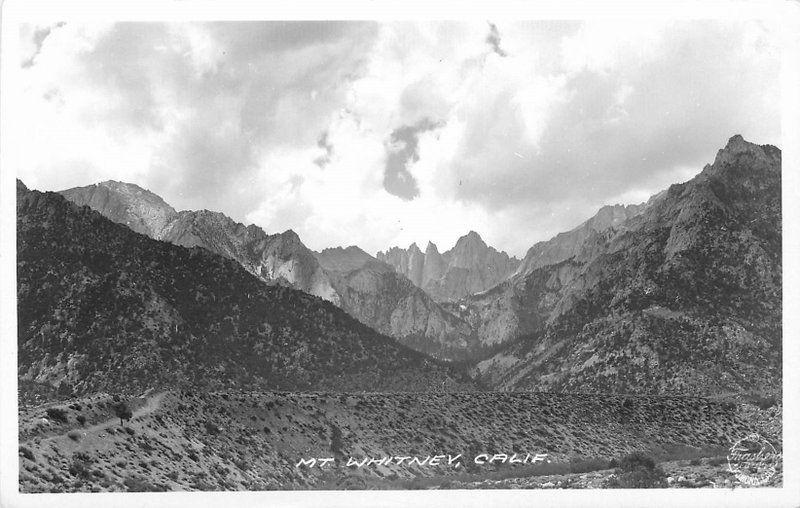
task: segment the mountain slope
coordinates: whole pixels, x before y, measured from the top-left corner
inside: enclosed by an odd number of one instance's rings
[[[476,232],[472,231],[459,238],[453,248],[440,255],[435,244],[429,242],[424,254],[414,243],[406,250],[394,247],[385,252],[378,252],[377,258],[390,265],[439,302],[455,301],[466,296],[484,291],[498,284],[514,273],[519,264],[519,260],[488,246]]]
[[[673,186],[619,228],[589,234],[576,255],[557,264],[540,267],[481,296],[462,303],[473,326],[481,330],[509,325],[505,332],[517,341],[478,367],[485,380],[496,387],[568,390],[591,387],[596,390],[658,392],[721,392],[754,389],[773,390],[781,384],[781,152],[774,145],[756,146],[735,135],[711,164],[690,182]]]
[[[76,206],[57,194],[29,191],[18,181],[17,215],[18,247],[18,367],[20,380],[47,384],[80,394],[96,391],[137,391],[152,387],[189,383],[212,387],[243,386],[270,389],[422,390],[447,386],[465,386],[457,373],[424,355],[411,350],[355,321],[335,305],[291,288],[267,286],[235,262],[202,249],[189,249],[148,238],[109,220],[88,208]]]
[[[340,296],[340,306],[357,319],[380,332],[392,336],[402,343],[415,349],[438,357],[450,359],[464,359],[470,357],[476,338],[467,323],[448,312],[408,279],[383,262],[379,261],[357,247],[352,246],[345,249],[340,248],[326,249],[317,255],[317,259],[326,270],[336,291]]]
[[[557,235],[549,240],[537,243],[529,249],[519,266],[514,274],[515,277],[525,276],[537,268],[558,263],[579,254],[581,248],[585,241],[593,234],[607,230],[613,227],[618,229],[630,218],[639,214],[644,210],[646,204],[639,205],[610,205],[602,207],[596,215],[572,230]]]
[[[206,210],[177,212],[158,196],[133,184],[111,181],[66,190],[59,192],[75,204],[89,206],[111,220],[128,226],[135,231],[156,239],[187,247],[198,246],[237,261],[250,272],[266,282],[281,282],[338,304],[338,297],[312,252],[303,245],[296,233],[290,230],[280,234],[269,235],[257,226],[239,224],[223,214]]]
[[[280,234],[268,235],[259,227],[237,223],[222,213],[205,210],[177,212],[156,195],[133,184],[110,181],[60,192],[68,199],[78,204],[90,206],[105,216],[153,238],[186,247],[200,247],[238,262],[250,272],[269,284],[283,284],[319,296],[336,304],[365,324],[420,351],[446,358],[462,358],[469,354],[467,350],[472,333],[470,327],[434,302],[423,292],[358,247],[332,248],[316,253],[305,247],[296,233],[290,230]]]

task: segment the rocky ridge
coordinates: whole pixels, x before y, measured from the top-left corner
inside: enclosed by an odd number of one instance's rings
[[[60,193],[75,204],[88,206],[110,219],[157,240],[161,240],[185,247],[201,247],[238,262],[250,272],[266,282],[273,283],[282,283],[338,304],[339,297],[311,251],[303,245],[296,233],[291,229],[279,234],[268,235],[259,226],[239,224],[222,213],[205,210],[177,212],[160,197],[134,184],[110,181],[93,185],[65,190]]]
[[[471,231],[467,234],[459,238],[453,248],[440,254],[436,245],[429,241],[424,254],[414,242],[408,249],[393,247],[385,252],[378,252],[376,258],[390,265],[439,302],[452,301],[486,290],[501,282],[514,273],[520,261],[487,245],[477,232]]]
[[[702,172],[686,183],[673,185],[637,214],[615,227],[589,234],[572,257],[508,280],[487,293],[466,298],[453,308],[477,330],[482,340],[510,343],[502,350],[475,369],[489,385],[506,389],[530,388],[556,390],[592,388],[611,391],[725,393],[754,389],[770,391],[781,384],[781,152],[775,146],[752,144],[735,135]]]

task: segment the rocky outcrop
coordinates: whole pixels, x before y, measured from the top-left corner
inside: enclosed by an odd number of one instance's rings
[[[236,261],[265,282],[285,284],[338,304],[339,297],[313,253],[303,245],[296,233],[290,230],[279,234],[269,235],[257,226],[238,223],[221,213],[206,210],[177,212],[158,196],[133,184],[109,181],[98,184],[66,190],[60,193],[76,204],[89,206],[111,220],[128,226],[135,231],[156,239],[187,247],[198,246]]]
[[[403,275],[418,287],[422,287],[422,283],[425,261],[425,256],[420,250],[416,243],[412,243],[408,249],[402,249],[398,247],[392,247],[386,252],[377,252],[377,259],[395,268],[397,272]]]
[[[519,263],[517,259],[488,246],[476,232],[472,231],[457,240],[455,247],[441,255],[436,245],[429,241],[424,255],[414,243],[406,250],[394,247],[385,252],[378,252],[377,258],[392,266],[400,273],[406,276],[415,284],[439,302],[448,302],[489,289],[504,280],[515,271]]]

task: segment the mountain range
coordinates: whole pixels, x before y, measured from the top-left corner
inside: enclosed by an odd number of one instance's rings
[[[283,284],[329,300],[375,330],[393,337],[419,350],[446,358],[461,358],[468,350],[470,341],[474,341],[470,327],[459,318],[446,311],[428,295],[392,269],[357,247],[329,249],[316,253],[307,248],[292,230],[277,234],[267,234],[258,226],[238,223],[223,214],[206,210],[177,212],[160,197],[134,184],[110,181],[61,191],[62,195],[76,204],[88,206],[110,219],[152,238],[187,247],[200,247],[238,262],[251,273],[269,284]]]
[[[442,253],[429,241],[424,254],[414,243],[407,250],[394,247],[374,257],[354,245],[313,252],[292,232],[269,235],[256,226],[244,226],[219,213],[204,211],[176,211],[158,196],[132,184],[109,182],[63,191],[62,196],[152,239],[185,247],[199,247],[235,262],[265,287],[286,285],[323,298],[380,335],[435,357],[464,362],[479,385],[497,389],[582,390],[719,393],[751,389],[770,390],[781,384],[781,151],[772,145],[755,145],[736,135],[694,179],[674,185],[642,204],[605,206],[584,223],[549,240],[533,244],[521,261],[487,245],[474,230],[459,239],[451,250]]]
[[[412,350],[358,322],[330,302],[291,288],[266,284],[239,263],[199,247],[185,247],[152,239],[106,218],[88,207],[75,205],[57,193],[32,191],[17,181],[18,366],[20,381],[56,386],[64,393],[84,394],[99,391],[140,391],[150,388],[189,385],[213,388],[236,387],[294,390],[358,390],[368,387],[384,390],[470,389],[472,384],[463,373]]]
[[[122,182],[106,181],[98,184],[64,190],[60,193],[69,200],[79,205],[89,206],[111,220],[126,225],[134,231],[156,239],[187,247],[198,246],[237,261],[251,273],[265,281],[283,283],[338,304],[339,298],[324,272],[318,264],[313,253],[302,243],[294,231],[288,230],[282,233],[269,235],[257,226],[238,223],[221,213],[206,210],[192,211],[177,211],[159,196],[136,185]]]
[[[221,213],[208,211],[177,211],[159,196],[134,184],[106,180],[97,184],[64,190],[59,193],[76,204],[88,206],[110,219],[154,239],[186,247],[200,247],[235,261],[266,283],[289,286],[331,301],[368,326],[422,352],[449,360],[467,360],[484,357],[493,349],[518,335],[519,328],[507,325],[505,315],[480,324],[453,304],[456,300],[478,294],[512,277],[518,278],[534,267],[562,260],[573,255],[590,234],[618,225],[627,217],[635,215],[644,205],[605,207],[578,228],[533,246],[522,262],[487,245],[477,232],[472,231],[458,239],[454,247],[441,255],[430,241],[424,254],[413,244],[406,250],[395,247],[374,257],[356,246],[329,248],[317,253],[307,248],[293,230],[269,235],[258,226],[241,224]],[[509,310],[500,305],[500,313]]]

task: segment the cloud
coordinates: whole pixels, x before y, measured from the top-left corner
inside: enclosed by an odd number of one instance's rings
[[[697,173],[734,132],[759,143],[779,143],[780,125],[778,36],[771,25],[754,21],[599,20],[583,22],[549,21],[504,22],[502,28],[481,22],[271,22],[67,24],[55,29],[30,24],[20,32],[23,44],[21,109],[22,154],[19,175],[30,187],[56,190],[112,178],[135,182],[159,194],[178,209],[217,209],[240,221],[256,223],[270,232],[294,229],[311,248],[356,244],[370,252],[432,239],[443,250],[472,228],[493,245],[520,256],[534,243],[575,226],[605,204],[634,202]]]
[[[486,42],[492,49],[492,51],[501,57],[507,56],[506,52],[500,47],[501,38],[500,37],[499,31],[496,25],[492,23],[489,23],[490,30],[489,34],[486,38]]]
[[[391,134],[387,149],[386,164],[384,172],[384,187],[388,192],[405,200],[411,200],[419,194],[417,183],[407,167],[419,160],[419,154],[418,147],[420,134],[440,127],[441,123],[432,121],[428,118],[424,118],[414,125],[408,125],[397,128]]]
[[[20,36],[22,40],[24,48],[20,64],[22,68],[29,68],[34,64],[36,56],[39,54],[46,38],[49,36],[52,31],[65,25],[65,22],[59,22],[52,25],[41,27],[33,27],[29,24],[22,24],[20,27]]]
[[[60,49],[53,48],[48,58],[61,60],[73,68],[42,67],[29,75],[32,94],[58,96],[70,111],[51,111],[78,133],[82,129],[88,139],[113,139],[113,145],[136,146],[147,160],[136,172],[141,184],[156,189],[178,207],[223,209],[240,220],[264,198],[242,188],[266,170],[257,165],[264,152],[305,147],[316,142],[313,132],[322,132],[345,98],[347,86],[364,63],[362,55],[377,31],[373,23],[330,22],[305,24],[293,22],[245,23],[118,23],[82,37],[78,27],[70,35],[76,44]],[[99,150],[87,150],[83,158],[88,165],[102,167],[110,162],[94,156]],[[120,179],[131,179],[122,168],[105,168]],[[83,184],[62,174],[57,180],[65,186]],[[51,136],[64,138],[56,125],[49,127]],[[79,96],[95,103],[79,105]]]
[[[324,154],[314,159],[314,163],[321,168],[325,167],[327,165],[331,162],[331,158],[333,154],[334,149],[333,145],[329,142],[328,137],[328,132],[326,129],[320,136],[317,141],[317,146],[323,150]]]
[[[546,121],[533,140],[524,134],[530,117],[520,105],[518,89],[511,87],[491,95],[480,109],[470,114],[460,149],[453,161],[454,172],[464,184],[458,187],[458,198],[496,209],[559,198],[584,201],[588,192],[594,205],[613,199],[623,189],[650,184],[680,167],[701,168],[732,133],[745,131],[756,141],[767,142],[778,137],[777,89],[772,80],[779,73],[779,59],[767,51],[759,58],[754,57],[741,33],[745,27],[708,22],[695,22],[662,28],[648,47],[622,45],[613,52],[614,60],[595,61],[587,57],[582,65],[560,72],[560,81],[544,114]],[[580,42],[579,49],[593,53],[594,38]],[[561,49],[574,50],[574,40],[565,39]],[[491,164],[497,169],[491,172],[484,171]]]

